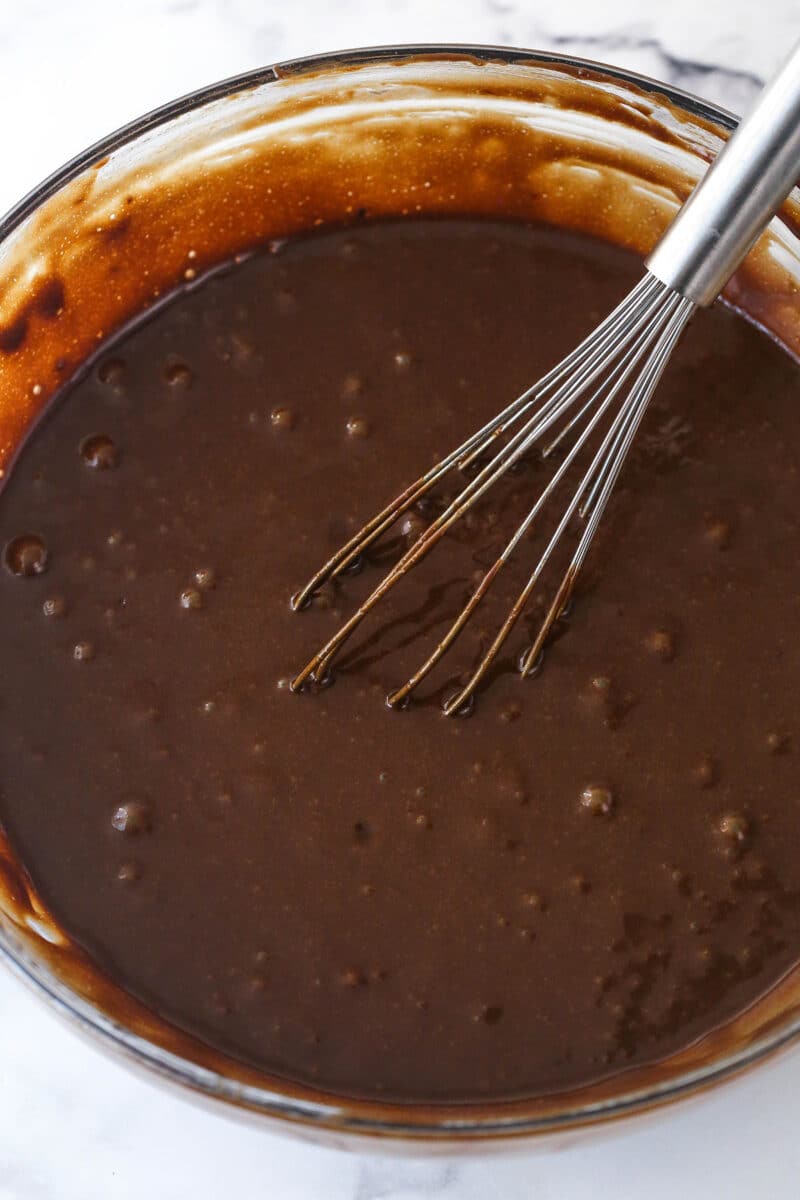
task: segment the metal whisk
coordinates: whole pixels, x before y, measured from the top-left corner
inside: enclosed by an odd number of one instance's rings
[[[300,611],[324,582],[356,565],[364,551],[452,470],[476,468],[490,450],[495,452],[413,544],[355,612],[291,682],[294,691],[310,680],[323,681],[343,643],[380,600],[514,464],[541,442],[545,459],[559,446],[563,452],[551,478],[495,562],[489,568],[443,638],[415,674],[386,698],[390,706],[402,706],[456,639],[595,432],[601,440],[524,587],[469,680],[444,705],[446,715],[463,712],[513,628],[557,548],[578,524],[577,544],[534,641],[520,658],[520,673],[526,677],[537,667],[549,632],[566,607],[642,417],[681,334],[698,307],[712,303],[800,176],[800,43],[783,68],[764,91],[751,115],[740,125],[648,259],[644,277],[610,315],[558,365],[394,499],[330,558],[291,602]]]

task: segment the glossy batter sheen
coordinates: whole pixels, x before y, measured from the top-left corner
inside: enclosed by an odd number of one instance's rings
[[[548,596],[530,608],[469,719],[445,720],[438,707],[460,673],[472,666],[535,560],[530,542],[408,711],[388,711],[383,695],[419,665],[526,509],[545,475],[532,462],[513,475],[387,601],[349,647],[332,687],[296,697],[287,682],[437,509],[411,513],[359,574],[323,590],[306,613],[291,614],[288,598],[330,552],[374,510],[565,353],[628,290],[642,268],[620,250],[558,232],[485,222],[423,221],[326,234],[282,244],[192,288],[125,337],[59,398],[23,450],[0,496],[0,621],[3,637],[0,818],[40,892],[64,926],[113,977],[170,1021],[250,1064],[334,1091],[406,1099],[470,1099],[546,1093],[663,1058],[740,1012],[800,957],[800,800],[796,737],[800,594],[798,368],[782,350],[724,308],[701,315],[686,337],[647,417],[571,612],[536,678],[521,683],[514,668]]]

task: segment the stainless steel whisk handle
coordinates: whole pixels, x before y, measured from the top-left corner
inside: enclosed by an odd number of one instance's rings
[[[800,42],[783,67],[763,91],[750,115],[742,121],[645,263],[650,273],[674,290],[702,307],[713,302],[800,177]]]

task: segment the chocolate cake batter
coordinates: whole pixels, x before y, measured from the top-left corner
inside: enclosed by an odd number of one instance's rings
[[[406,515],[358,574],[324,587],[307,612],[292,614],[288,599],[327,555],[392,495],[568,351],[638,278],[641,264],[617,248],[553,230],[485,221],[421,220],[297,238],[196,283],[106,351],[56,401],[22,450],[0,496],[0,617],[3,639],[0,820],[46,904],[105,972],[171,1023],[251,1065],[335,1092],[408,1100],[460,1100],[546,1094],[661,1059],[707,1033],[758,998],[800,959],[800,857],[796,709],[799,583],[798,366],[774,343],[721,306],[697,318],[663,381],[621,480],[574,604],[536,679],[521,682],[514,668],[542,612],[534,603],[468,720],[446,720],[437,709],[461,672],[473,666],[531,567],[536,546],[528,544],[409,709],[391,712],[383,697],[423,660],[530,503],[543,469],[532,461],[510,476],[388,598],[348,646],[331,687],[293,696],[287,682],[448,498]]]

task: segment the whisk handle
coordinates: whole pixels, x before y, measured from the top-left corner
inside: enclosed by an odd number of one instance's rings
[[[742,121],[657,245],[646,264],[650,273],[697,305],[706,306],[714,300],[800,177],[800,46],[798,42],[786,63],[763,91],[750,114]]]

